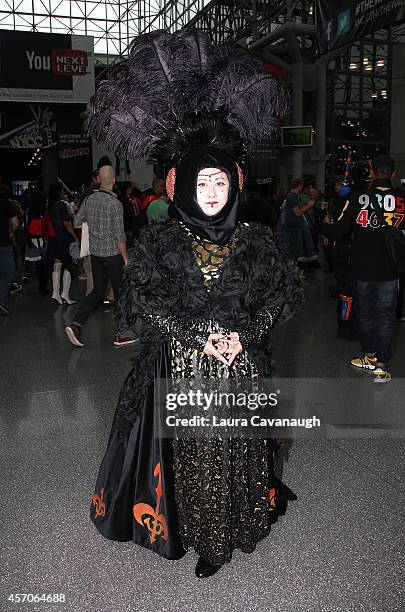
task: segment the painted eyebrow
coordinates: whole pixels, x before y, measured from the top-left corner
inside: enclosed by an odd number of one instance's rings
[[[200,175],[202,176],[198,177],[198,180],[200,180],[204,178],[208,178],[208,179],[219,175],[220,173],[221,172],[209,175]],[[224,177],[217,177],[220,178],[226,178]]]

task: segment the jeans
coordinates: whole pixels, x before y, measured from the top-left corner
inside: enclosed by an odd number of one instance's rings
[[[373,282],[375,281],[368,281],[352,280],[352,288],[361,346],[363,353],[375,353],[379,364],[387,364],[392,356],[393,337],[398,285],[398,280]]]
[[[16,270],[14,252],[12,246],[0,246],[0,304],[5,305],[6,296],[9,290]]]
[[[116,302],[118,302],[119,292],[121,281],[121,272],[124,264],[121,254],[113,256],[107,257],[100,257],[91,255],[91,265],[94,287],[91,293],[84,298],[75,317],[74,322],[81,326],[85,323],[90,314],[97,306],[104,301],[109,280],[111,283]]]
[[[397,318],[402,318],[405,314],[404,307],[404,303],[405,281],[405,276],[401,276],[399,280],[398,295],[398,300],[396,314]]]

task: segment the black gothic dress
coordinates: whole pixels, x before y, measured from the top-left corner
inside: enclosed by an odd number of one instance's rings
[[[156,381],[197,378],[203,380],[225,378],[271,378],[270,331],[275,322],[280,323],[290,318],[303,302],[303,293],[294,265],[281,260],[270,230],[259,224],[239,224],[229,243],[221,248],[193,235],[177,220],[147,226],[124,271],[124,280],[119,303],[119,325],[133,328],[139,338],[132,368],[122,387],[105,455],[101,465],[91,506],[91,519],[100,533],[111,540],[133,541],[169,559],[180,559],[190,547],[211,563],[219,565],[230,561],[235,548],[251,553],[259,541],[269,534],[271,526],[286,509],[287,501],[297,497],[274,475],[273,441],[262,438],[167,438],[162,433],[158,410]],[[215,359],[201,354],[208,335],[213,330],[238,331],[244,350],[237,357],[232,370]]]

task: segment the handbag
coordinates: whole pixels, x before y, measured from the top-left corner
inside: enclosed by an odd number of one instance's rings
[[[42,237],[46,242],[51,238],[56,238],[56,232],[54,227],[48,209],[45,213],[44,217],[32,219],[28,225],[27,231],[29,236],[33,238],[37,238]]]
[[[399,276],[405,275],[405,235],[403,231],[388,224],[379,205],[375,203],[375,199],[371,197],[370,202],[382,231],[384,232],[384,239],[389,256]]]
[[[89,242],[89,230],[87,222],[83,222],[81,226],[80,253],[80,259],[90,255]],[[86,205],[87,201],[92,194],[88,194],[82,203],[80,208],[82,208]]]
[[[83,222],[81,229],[82,230],[81,235],[80,255],[80,259],[90,255],[89,244],[89,231],[88,224],[87,222]]]
[[[43,236],[42,218],[33,218],[28,225],[27,231],[29,236],[34,238],[38,238]]]
[[[339,293],[339,300],[338,304],[339,310],[339,318],[344,321],[348,321],[351,315],[352,306],[353,302],[353,297],[342,294],[344,293]]]

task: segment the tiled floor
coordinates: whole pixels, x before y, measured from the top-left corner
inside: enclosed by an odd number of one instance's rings
[[[55,308],[48,298],[38,296],[32,280],[21,295],[10,298],[12,316],[0,318],[1,401],[0,416],[2,492],[1,551],[2,580],[0,609],[80,612],[163,611],[190,612],[260,610],[271,612],[404,612],[404,518],[405,444],[401,435],[375,429],[355,433],[334,431],[328,438],[296,441],[283,468],[283,478],[299,497],[251,556],[236,552],[232,563],[206,582],[194,577],[195,553],[190,553],[178,562],[169,562],[148,551],[128,543],[111,542],[100,537],[88,518],[89,503],[100,462],[103,456],[119,388],[130,366],[131,347],[114,348],[112,344],[112,312],[100,307],[85,326],[85,349],[76,349],[68,343],[63,330],[76,306]],[[331,278],[318,271],[310,274],[306,289],[307,303],[303,311],[283,328],[279,328],[274,339],[277,374],[282,377],[338,378],[342,387],[356,376],[346,364],[357,350],[357,344],[335,338],[335,305],[325,289]],[[12,593],[65,593],[67,603],[11,603],[7,598]],[[396,378],[405,377],[405,328],[399,330],[392,370]],[[375,401],[384,413],[384,399],[381,394]]]

